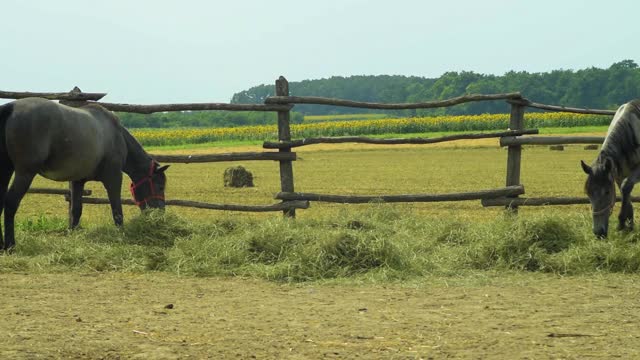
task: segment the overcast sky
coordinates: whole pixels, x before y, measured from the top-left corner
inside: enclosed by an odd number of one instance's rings
[[[107,0],[103,1],[51,0],[2,0],[0,7],[0,90],[23,91],[67,91],[76,86],[87,92],[109,92],[104,101],[138,103],[190,102],[228,102],[234,93],[262,83],[271,84],[280,74],[292,81],[336,76],[392,74],[437,77],[447,71],[471,71],[501,75],[510,70],[534,72],[607,66],[624,59],[640,60],[640,0],[579,1],[575,0],[457,0],[440,1],[416,0],[315,0],[237,0],[219,1]]]

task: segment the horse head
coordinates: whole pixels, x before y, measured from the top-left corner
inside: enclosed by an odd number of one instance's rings
[[[165,205],[165,198],[164,194],[166,185],[166,176],[164,172],[170,165],[161,166],[155,161],[152,160],[147,174],[140,178],[136,179],[131,183],[130,190],[135,203],[143,210],[150,208],[155,208],[164,209]]]
[[[613,159],[605,158],[602,161],[598,160],[592,167],[581,161],[582,170],[588,175],[585,185],[585,191],[589,198],[592,207],[593,227],[593,233],[597,236],[603,238],[607,236],[608,232],[609,218],[613,210],[616,200]]]

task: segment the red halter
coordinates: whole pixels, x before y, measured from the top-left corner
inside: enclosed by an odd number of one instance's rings
[[[147,203],[149,200],[154,199],[165,200],[164,195],[160,194],[156,194],[153,181],[154,166],[154,162],[152,159],[151,162],[148,175],[140,180],[135,184],[132,182],[130,186],[130,191],[134,201],[137,206]],[[150,195],[145,198],[141,201],[137,201],[135,194],[135,189],[146,182],[149,182],[150,190]]]

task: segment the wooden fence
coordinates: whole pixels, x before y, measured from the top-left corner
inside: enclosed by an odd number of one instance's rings
[[[218,110],[231,111],[263,111],[278,112],[278,141],[265,141],[262,148],[273,151],[194,155],[151,155],[158,161],[168,163],[196,163],[230,161],[278,161],[280,166],[281,191],[274,196],[280,203],[265,205],[210,204],[185,200],[167,200],[167,205],[193,207],[207,209],[241,211],[283,211],[285,216],[294,217],[296,209],[307,209],[310,201],[345,203],[366,203],[372,201],[395,202],[429,202],[481,200],[483,206],[503,206],[515,212],[519,206],[587,204],[588,198],[521,198],[525,191],[520,179],[521,151],[523,145],[581,144],[602,144],[603,137],[537,137],[538,129],[525,129],[524,113],[527,107],[549,111],[604,115],[613,115],[616,111],[572,108],[534,103],[526,99],[519,93],[476,95],[467,95],[441,101],[414,103],[375,103],[316,97],[290,96],[288,82],[283,76],[275,82],[276,95],[265,99],[264,104],[243,104],[209,103],[141,105],[98,102],[106,93],[83,93],[77,87],[67,93],[40,93],[0,91],[0,98],[15,99],[30,97],[41,97],[62,102],[70,106],[82,106],[88,103],[97,103],[113,111],[149,114],[157,112]],[[465,139],[477,139],[482,138],[500,138],[500,145],[508,148],[505,187],[471,192],[444,194],[352,195],[318,194],[313,193],[295,192],[293,165],[297,155],[291,148],[324,143],[361,143],[386,145],[395,144],[428,144]],[[365,137],[323,137],[300,139],[292,139],[290,129],[290,112],[295,104],[314,104],[386,110],[421,109],[444,107],[470,102],[505,100],[511,105],[509,129],[504,131],[475,134],[464,134],[430,138],[411,138],[381,139]],[[64,194],[68,200],[68,190],[30,189],[32,193]],[[108,204],[108,199],[83,197],[83,202],[93,204]],[[134,205],[133,201],[123,198],[123,204]]]

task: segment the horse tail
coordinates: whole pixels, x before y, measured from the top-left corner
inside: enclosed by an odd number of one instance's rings
[[[12,102],[7,104],[0,106],[0,125],[4,130],[4,124],[6,120],[13,112],[14,103]]]
[[[0,154],[7,155],[6,142],[5,129],[7,120],[12,114],[14,109],[14,102],[0,106]]]

